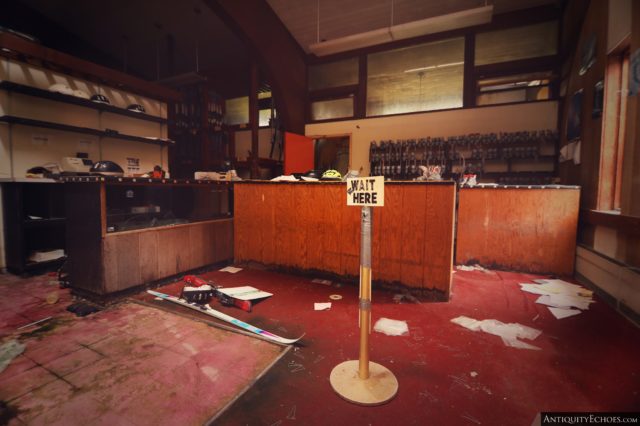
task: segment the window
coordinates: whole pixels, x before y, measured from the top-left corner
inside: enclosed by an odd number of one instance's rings
[[[247,96],[237,98],[229,99],[225,100],[225,124],[230,125],[234,125],[245,124],[249,122],[249,103],[248,96]]]
[[[621,54],[613,54],[609,55],[605,77],[605,95],[603,116],[602,143],[600,161],[600,178],[598,196],[598,210],[620,210],[620,199],[622,183],[622,170],[625,139],[627,104],[629,81],[629,49]]]
[[[354,113],[353,97],[340,98],[342,99],[325,100],[312,102],[311,107],[311,119],[315,121],[319,120],[323,120],[352,117]]]
[[[358,58],[350,58],[350,59],[324,64],[310,66],[309,71],[308,88],[310,91],[358,84],[359,68],[359,63]]]
[[[533,25],[476,34],[475,57],[475,65],[484,65],[552,55],[557,53],[558,24],[556,20]]]
[[[495,78],[490,78],[478,80],[477,85],[477,90],[476,105],[486,105],[499,104],[513,102],[526,102],[550,99],[550,94],[549,85],[553,76],[551,71],[547,72],[514,75]]]
[[[463,107],[464,38],[452,39],[368,55],[368,69],[366,111],[367,116],[374,116]]]
[[[229,99],[225,101],[225,124],[230,125],[243,125],[249,123],[249,100],[248,96]],[[271,108],[265,106],[269,106],[271,102],[271,92],[258,92],[259,116],[259,126],[264,127],[269,126],[269,121],[271,117]],[[274,111],[274,116],[276,116],[275,109]]]

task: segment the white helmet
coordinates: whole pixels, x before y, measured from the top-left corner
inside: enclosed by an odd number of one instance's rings
[[[49,91],[63,94],[68,95],[74,95],[74,91],[67,85],[63,83],[58,83],[54,84],[49,87]]]

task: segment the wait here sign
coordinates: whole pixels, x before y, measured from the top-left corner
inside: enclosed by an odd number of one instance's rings
[[[347,206],[384,206],[384,176],[377,176],[375,177],[368,177],[347,179]]]

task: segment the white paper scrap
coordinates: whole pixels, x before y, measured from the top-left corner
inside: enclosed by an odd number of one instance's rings
[[[521,349],[526,349],[539,350],[540,348],[518,340],[520,338],[531,340],[535,339],[541,334],[540,330],[529,327],[516,323],[510,323],[506,324],[494,319],[487,319],[479,321],[465,316],[461,316],[450,320],[450,321],[473,331],[481,331],[501,337],[505,345]]]
[[[317,303],[314,303],[314,310],[319,311],[323,310],[327,310],[331,308],[331,302],[319,303],[315,302]]]
[[[332,283],[332,281],[324,279],[313,279],[312,282],[313,283],[321,284],[326,285],[331,285]]]
[[[374,331],[382,333],[391,336],[398,336],[405,335],[409,333],[408,324],[404,321],[396,320],[385,318],[381,318],[374,324]]]
[[[243,268],[239,268],[231,266],[227,266],[227,267],[220,269],[219,271],[223,272],[236,273],[243,270],[241,269]]]
[[[313,182],[319,181],[319,179],[311,177],[301,176],[302,181]]]
[[[298,180],[295,176],[291,175],[281,175],[270,180],[273,181],[277,182],[284,181],[293,181],[297,182]]]
[[[577,315],[581,313],[581,310],[571,309],[558,308],[552,307],[548,307],[548,308],[551,312],[557,319],[561,319]]]
[[[241,300],[253,300],[272,296],[273,294],[260,290],[250,286],[242,286],[240,287],[224,288],[220,288],[218,291],[228,296]]]

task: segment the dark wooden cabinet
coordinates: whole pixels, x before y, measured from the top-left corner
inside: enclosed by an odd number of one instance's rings
[[[65,233],[66,218],[64,200],[64,185],[53,180],[47,179],[26,180],[3,181],[2,186],[6,262],[7,269],[12,273],[21,274],[38,271],[59,266],[65,257],[37,262],[29,260],[30,255],[37,251],[66,250]]]

